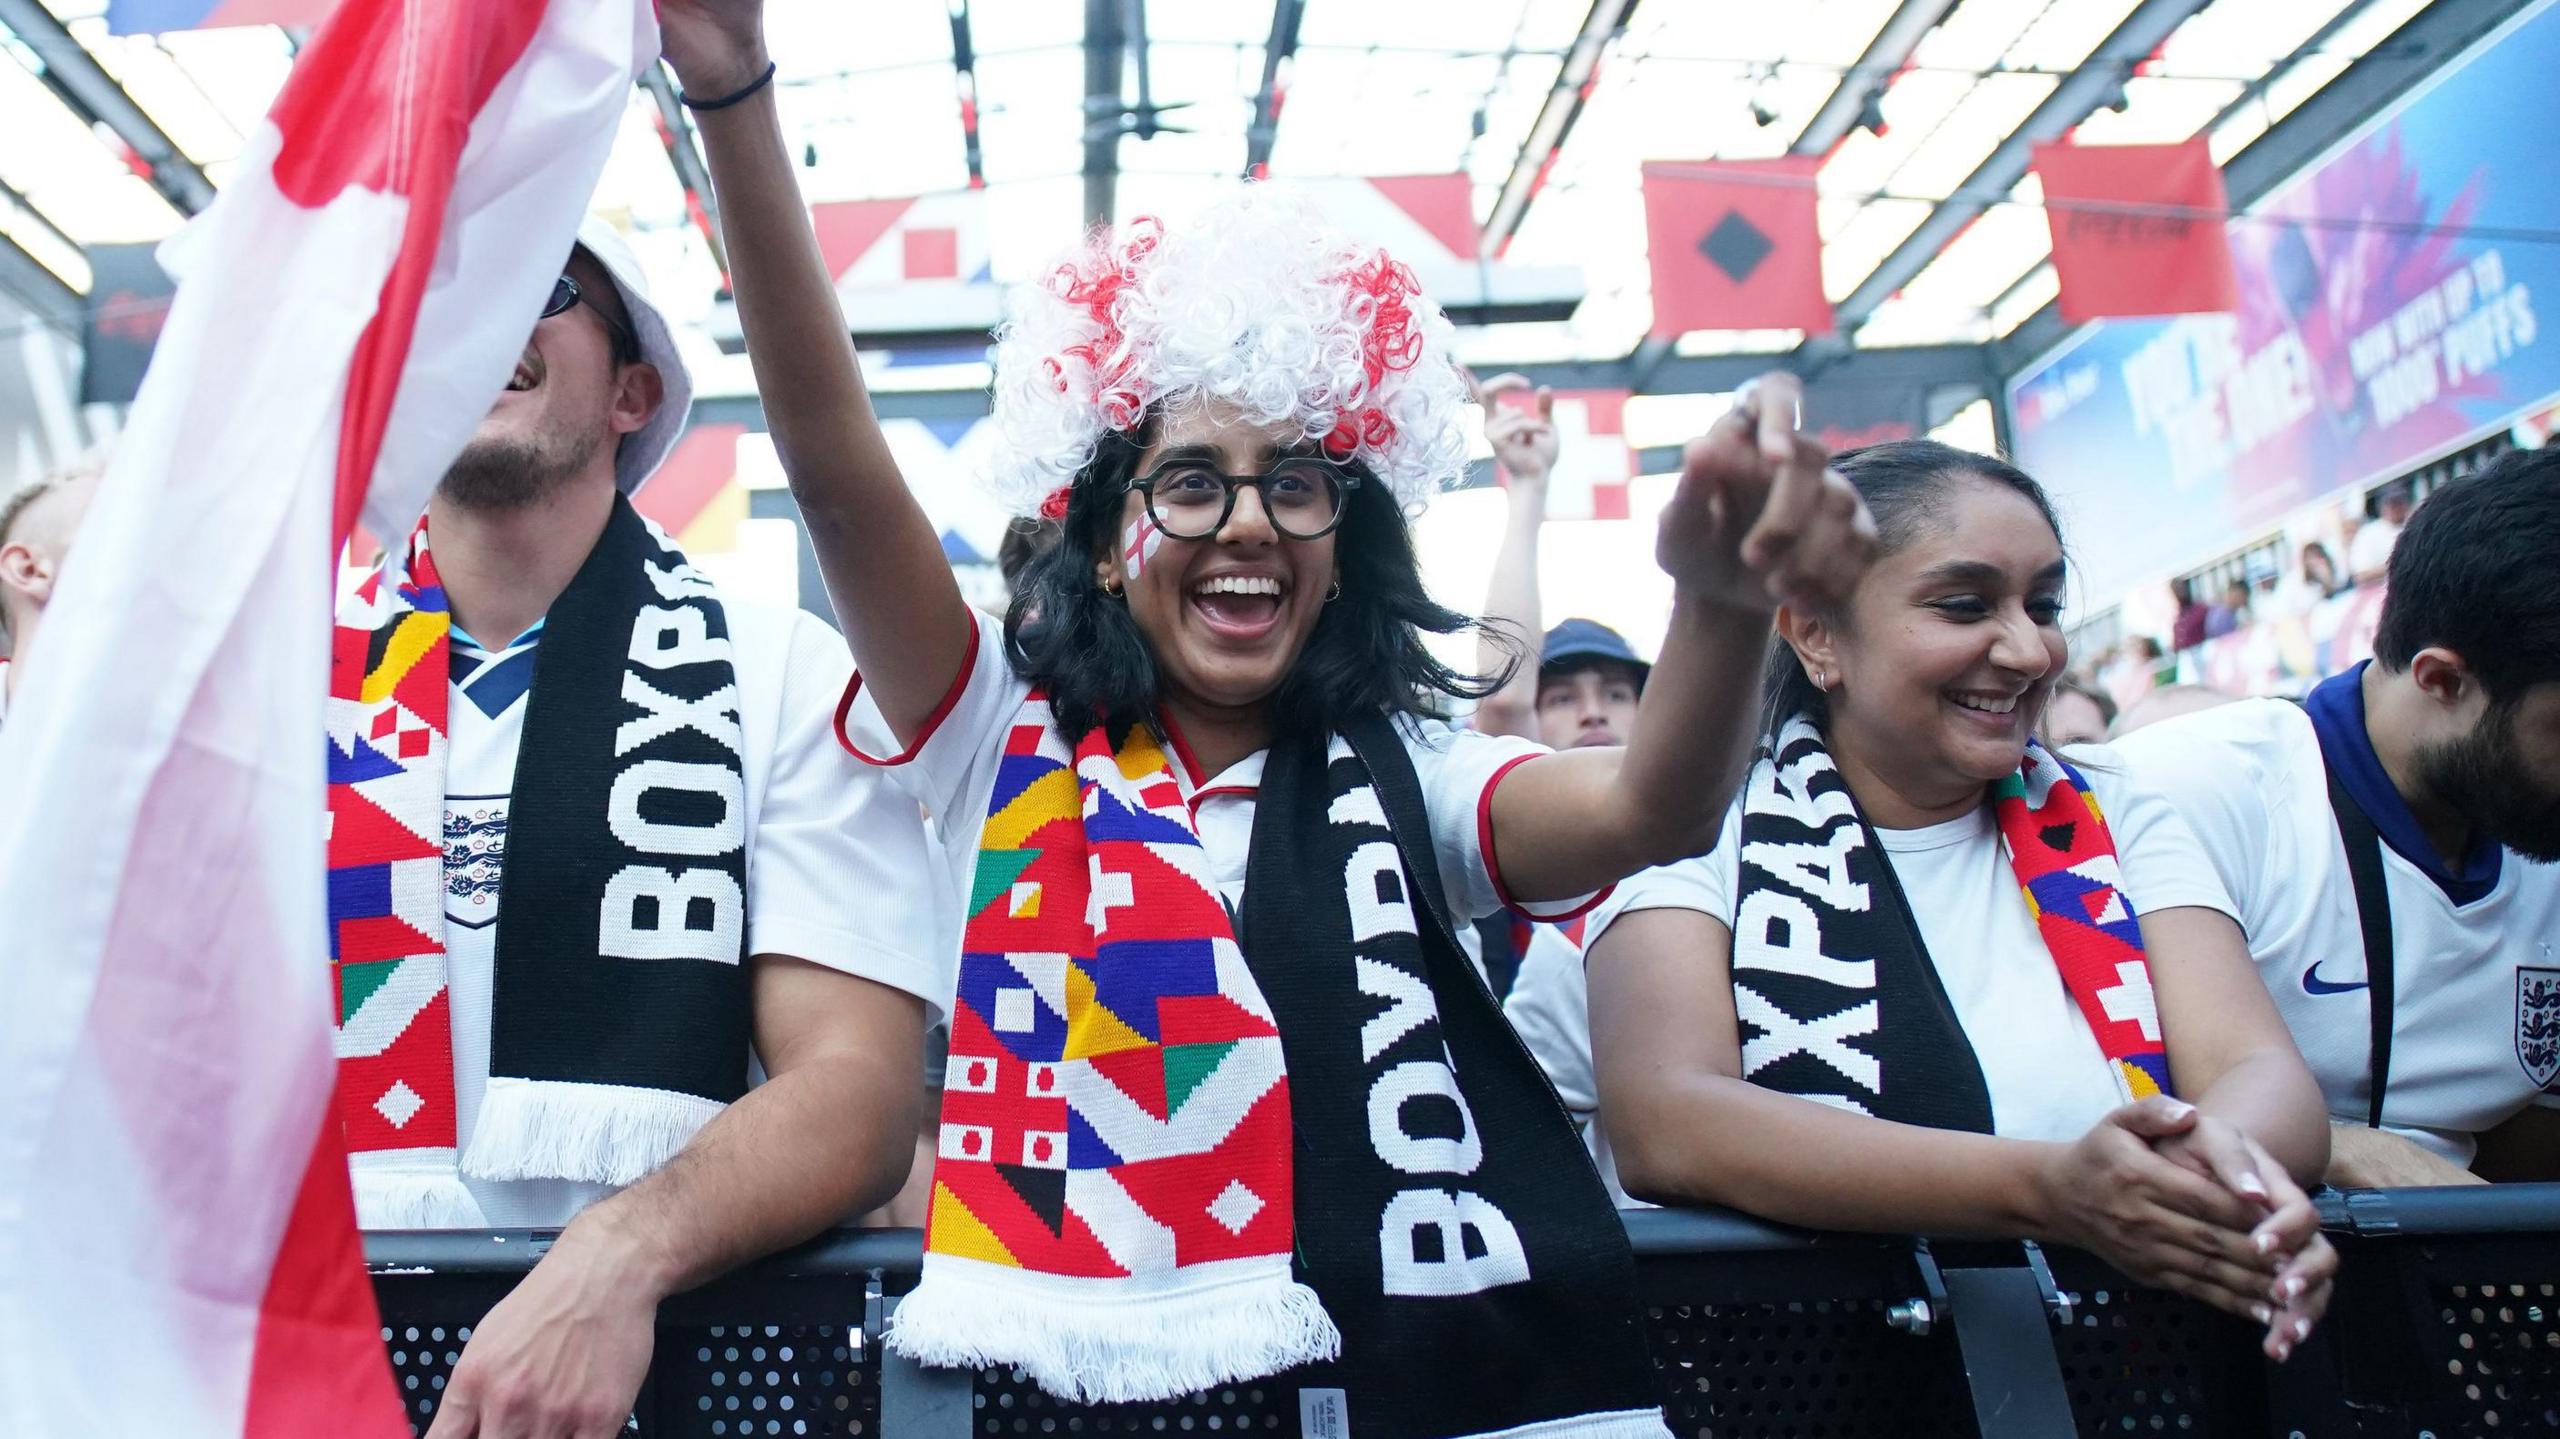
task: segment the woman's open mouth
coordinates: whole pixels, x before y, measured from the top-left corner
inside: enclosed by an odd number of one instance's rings
[[[1942,691],[1942,698],[1969,723],[1991,734],[2006,735],[2014,733],[2024,724],[2025,693],[1998,695],[1979,692]]]
[[[1277,576],[1228,574],[1208,577],[1194,583],[1189,592],[1189,603],[1204,625],[1220,638],[1242,642],[1257,640],[1271,633],[1278,625],[1289,587]]]

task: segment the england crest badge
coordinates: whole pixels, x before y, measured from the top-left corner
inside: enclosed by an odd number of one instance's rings
[[[2536,1087],[2548,1089],[2560,1074],[2560,967],[2519,966],[2517,973],[2517,997],[2515,1027],[2515,1051],[2524,1070]]]

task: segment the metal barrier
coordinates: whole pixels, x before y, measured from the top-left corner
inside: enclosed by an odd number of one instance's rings
[[[2324,1194],[2323,1219],[2345,1262],[2327,1324],[2287,1367],[2262,1363],[2253,1327],[2159,1292],[2135,1288],[2090,1255],[2025,1246],[1806,1233],[1723,1212],[1639,1211],[1626,1214],[1667,1417],[1681,1439],[1801,1436],[2267,1435],[2287,1439],[2560,1433],[2560,1185]],[[884,1435],[896,1439],[1063,1435],[1272,1434],[1300,1439],[1296,1392],[1284,1383],[1240,1384],[1155,1405],[1066,1406],[1011,1372],[928,1371],[882,1352],[881,1326],[918,1271],[915,1231],[839,1231],[664,1304],[656,1358],[632,1425],[650,1439]],[[546,1232],[374,1233],[365,1241],[394,1368],[414,1425],[422,1432],[474,1322],[542,1255]]]

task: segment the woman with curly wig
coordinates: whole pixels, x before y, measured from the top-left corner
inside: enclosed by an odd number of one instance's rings
[[[1709,848],[1749,752],[1755,669],[1778,601],[1827,602],[1853,584],[1874,545],[1862,508],[1795,426],[1795,384],[1772,378],[1692,447],[1656,546],[1677,596],[1636,745],[1568,755],[1451,729],[1433,713],[1488,686],[1431,658],[1422,637],[1467,626],[1424,591],[1407,520],[1463,468],[1462,400],[1449,323],[1398,262],[1253,189],[1178,228],[1141,222],[1093,239],[1017,297],[997,352],[995,483],[1063,528],[1002,624],[972,617],[879,434],[767,92],[701,116],[740,308],[771,428],[860,672],[840,718],[847,746],[888,768],[934,817],[949,873],[916,879],[951,896],[957,992],[923,1280],[897,1311],[890,1343],[930,1364],[1017,1365],[1050,1391],[1085,1402],[1150,1399],[1277,1374],[1318,1428],[1357,1435],[1662,1435],[1623,1235],[1566,1116],[1460,951],[1453,930],[1506,904],[1548,918],[1579,912],[1622,875]],[[752,0],[667,0],[668,53],[688,94],[727,97],[769,69]]]

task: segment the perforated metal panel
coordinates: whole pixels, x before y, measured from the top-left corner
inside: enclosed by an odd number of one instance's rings
[[[1017,1369],[981,1373],[973,1397],[972,1433],[984,1436],[1064,1435],[1287,1434],[1294,1439],[1299,1427],[1295,1391],[1264,1385],[1228,1386],[1163,1403],[1076,1407],[1047,1395]]]
[[[452,1369],[472,1331],[465,1325],[387,1323],[381,1331],[389,1355],[403,1406],[414,1430],[422,1434],[433,1416]]]
[[[1829,1300],[1792,1303],[1661,1305],[1648,1310],[1649,1339],[1670,1427],[1682,1439],[1860,1439],[1864,1436],[1968,1436],[1976,1431],[1951,1346],[1941,1334],[1921,1339],[1888,1327],[1880,1300]]]
[[[818,1439],[853,1439],[880,1434],[877,1357],[866,1352],[859,1328],[824,1323],[661,1329],[658,1361],[652,1372],[654,1423],[641,1428],[656,1439],[760,1439],[764,1436],[814,1436]]]
[[[2560,1434],[2560,1286],[2549,1284],[2440,1284],[2431,1289],[2452,1355],[2443,1361],[2447,1378],[2458,1389],[2467,1412],[2466,1432],[2486,1434]]]
[[[793,1323],[762,1325],[660,1325],[655,1360],[628,1432],[651,1439],[869,1439],[882,1433],[878,1355],[866,1349],[859,1325]],[[504,1284],[470,1284],[456,1290],[386,1281],[377,1284],[386,1322],[383,1332],[402,1402],[414,1432],[424,1434],[472,1329],[463,1319],[476,1321],[503,1292]]]
[[[2085,1435],[2179,1434],[2212,1435],[2240,1432],[2234,1410],[2246,1404],[2247,1377],[2239,1368],[2251,1365],[2255,1332],[2193,1302],[2158,1291],[2098,1288],[2080,1291],[2072,1325],[2055,1333],[2056,1353],[2080,1432]]]

